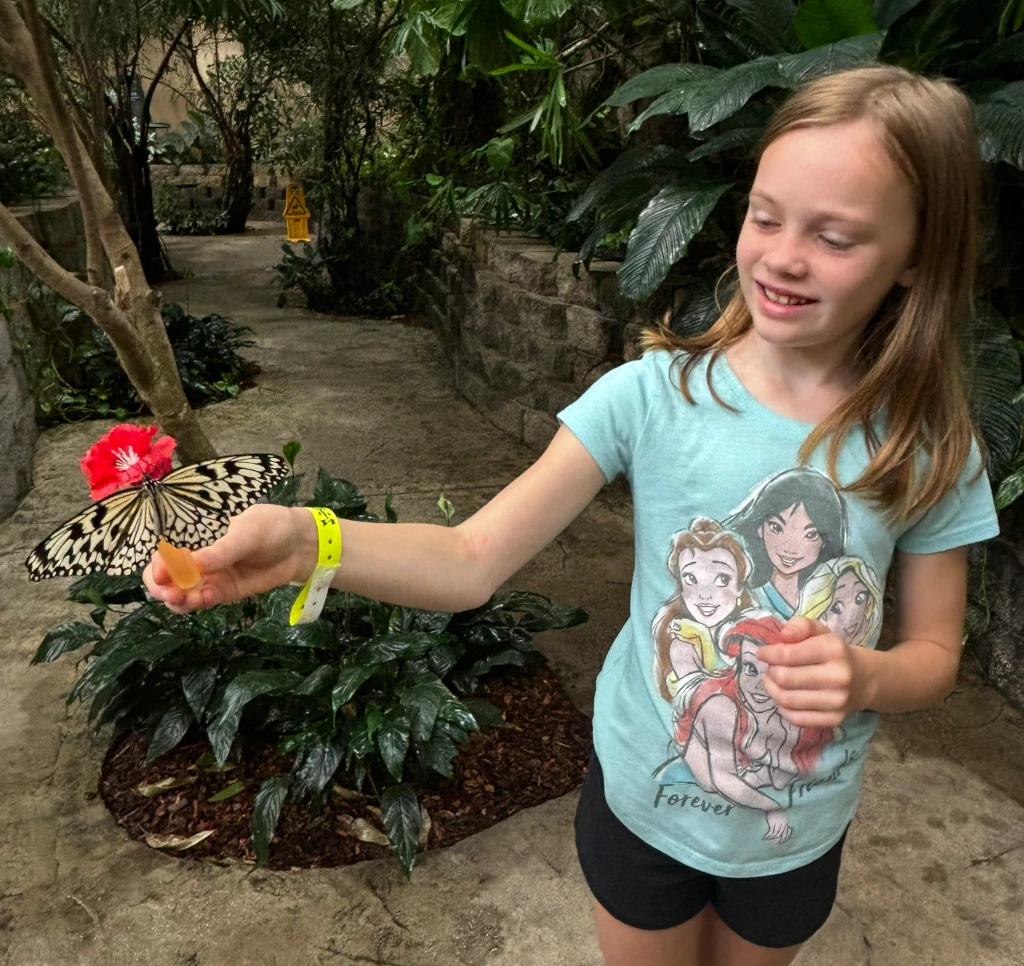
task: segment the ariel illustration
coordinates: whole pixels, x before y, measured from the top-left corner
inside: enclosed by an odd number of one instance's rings
[[[719,647],[731,662],[724,672],[705,677],[676,719],[674,736],[679,758],[685,762],[697,783],[707,792],[717,793],[734,804],[763,811],[768,828],[764,838],[784,843],[793,832],[783,807],[761,789],[783,790],[796,776],[814,772],[824,747],[834,738],[833,728],[798,728],[785,720],[762,683],[768,665],[757,659],[757,649],[765,644],[777,643],[784,622],[776,616],[756,611],[723,630]],[[674,761],[675,757],[657,770],[656,775]]]
[[[874,646],[881,628],[883,609],[882,589],[872,568],[856,556],[843,556],[825,562],[815,569],[802,588],[797,613],[822,621],[838,637],[848,645]]]
[[[675,593],[659,609],[652,623],[652,633],[655,644],[655,680],[663,697],[670,702],[682,691],[686,693],[700,681],[706,672],[714,671],[721,662],[715,643],[716,630],[737,613],[754,605],[744,586],[751,569],[751,562],[736,535],[723,529],[718,522],[700,516],[694,519],[687,530],[677,532],[673,537],[667,565],[675,586]]]
[[[813,468],[801,467],[784,471],[766,480],[745,503],[726,518],[722,525],[740,536],[753,562],[753,568],[749,582],[760,606],[773,611],[787,619],[795,614],[804,580],[818,561],[840,556],[844,549],[847,531],[847,513],[844,501],[828,477]]]

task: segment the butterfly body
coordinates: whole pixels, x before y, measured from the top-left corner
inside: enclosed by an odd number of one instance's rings
[[[25,562],[32,581],[61,576],[79,576],[98,571],[116,574],[133,574],[146,565],[161,538],[173,545],[194,550],[214,542],[226,532],[230,519],[263,496],[270,488],[290,473],[288,462],[272,454],[245,454],[201,462],[174,470],[159,479],[145,474],[137,485],[122,489],[100,500],[58,528],[32,551]]]

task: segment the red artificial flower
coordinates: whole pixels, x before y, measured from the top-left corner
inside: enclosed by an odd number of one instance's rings
[[[160,478],[172,469],[171,456],[177,442],[167,435],[152,443],[153,436],[159,431],[157,426],[142,427],[123,423],[115,427],[92,446],[81,460],[80,466],[89,483],[91,500],[98,500],[124,488],[141,484],[143,477]]]

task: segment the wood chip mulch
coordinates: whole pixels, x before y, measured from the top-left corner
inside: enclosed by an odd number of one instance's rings
[[[591,721],[571,703],[553,671],[543,661],[526,667],[504,669],[483,679],[476,696],[486,698],[500,710],[511,727],[474,733],[453,760],[453,778],[436,777],[420,790],[420,800],[431,818],[427,849],[450,845],[519,811],[578,788],[585,774],[591,745]],[[252,742],[244,748],[237,764],[222,772],[195,765],[209,746],[199,732],[190,732],[183,744],[145,767],[145,737],[137,733],[124,734],[110,747],[101,773],[100,794],[118,823],[132,838],[144,840],[147,834],[187,836],[213,829],[213,834],[189,849],[167,853],[193,859],[256,861],[251,839],[251,817],[256,793],[263,779],[290,769],[292,758],[279,755],[273,744]],[[351,833],[351,820],[361,818],[382,830],[379,814],[372,801],[350,801],[334,795],[318,815],[306,805],[285,804],[270,850],[268,869],[291,869],[339,866],[392,854],[387,847],[361,841]],[[189,784],[145,798],[136,788],[176,776],[192,780]],[[238,780],[246,783],[243,791],[217,803],[208,799]]]

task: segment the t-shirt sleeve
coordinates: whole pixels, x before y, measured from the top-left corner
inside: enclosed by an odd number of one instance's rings
[[[621,473],[631,479],[633,454],[646,422],[649,400],[648,384],[653,363],[651,357],[656,353],[648,352],[639,359],[624,363],[604,374],[575,401],[557,414],[558,420],[569,428],[593,457],[609,483]]]
[[[972,443],[971,453],[956,486],[941,500],[900,535],[896,542],[896,550],[911,553],[934,553],[987,540],[1000,533],[990,481],[987,473],[983,472],[975,478],[982,463],[981,453],[976,443]]]

